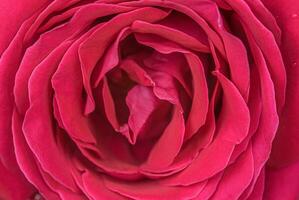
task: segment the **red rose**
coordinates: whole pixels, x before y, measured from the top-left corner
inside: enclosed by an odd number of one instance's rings
[[[243,199],[294,200],[299,198],[299,130],[298,126],[299,110],[299,72],[297,64],[299,57],[299,3],[295,0],[284,1],[280,0],[143,0],[137,1],[115,0],[83,1],[75,0],[1,0],[0,5],[0,159],[0,198],[6,200],[43,199],[86,200],[138,199],[143,200],[167,199],[226,200]]]

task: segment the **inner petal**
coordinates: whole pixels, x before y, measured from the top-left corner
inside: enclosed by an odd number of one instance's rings
[[[164,103],[156,97],[152,91],[153,90],[149,87],[141,86],[142,85],[137,85],[132,88],[128,93],[127,97],[126,98],[126,103],[130,111],[130,115],[128,120],[128,124],[133,133],[133,138],[132,142],[135,143],[137,138],[137,137],[143,128],[146,122],[156,108],[157,109],[160,105]]]

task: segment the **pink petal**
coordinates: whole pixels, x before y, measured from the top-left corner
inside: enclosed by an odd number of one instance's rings
[[[169,8],[177,11],[183,13],[195,21],[204,31],[209,37],[209,38],[215,45],[220,52],[221,54],[225,56],[225,53],[224,48],[222,42],[220,38],[216,33],[208,24],[205,20],[190,8],[187,6],[183,5],[183,4],[170,1],[162,1],[164,2],[158,1],[133,1],[129,2],[125,2],[120,5],[133,6],[143,7],[146,6],[157,6],[167,8]]]
[[[60,182],[69,188],[76,188],[71,176],[67,171],[68,164],[65,159],[61,151],[56,144],[55,137],[54,128],[52,124],[52,118],[51,103],[49,98],[51,95],[50,91],[51,83],[51,77],[65,52],[70,45],[70,43],[61,45],[61,47],[54,51],[35,69],[33,74],[30,79],[29,84],[30,107],[27,111],[24,117],[23,127],[24,135],[29,146],[38,160],[41,164],[43,168]],[[55,160],[62,165],[58,165],[51,161]],[[46,137],[48,142],[42,142]]]
[[[256,84],[260,83],[260,90],[264,92],[261,93],[261,97],[262,107],[261,114],[259,120],[259,125],[252,139],[254,164],[254,176],[253,180],[252,185],[253,186],[257,180],[260,173],[266,162],[269,157],[271,149],[271,144],[274,138],[277,129],[278,123],[278,116],[276,106],[274,87],[272,80],[267,67],[266,62],[260,49],[250,33],[246,31],[249,42],[250,47],[254,58],[255,66],[258,72],[259,78],[260,80]],[[248,193],[249,195],[253,188],[250,188]]]
[[[16,112],[18,111],[14,110],[13,117],[12,125],[12,129],[14,140],[14,144],[17,162],[25,176],[43,195],[45,198],[49,198],[55,200],[59,200],[59,195],[55,192],[46,184],[41,175],[36,162],[37,162],[31,150],[27,144],[25,138],[23,134],[21,120],[22,122],[21,116]]]
[[[126,103],[130,111],[130,115],[128,120],[128,124],[133,133],[133,137],[131,139],[133,144],[135,143],[140,132],[147,120],[155,109],[157,108],[160,103],[159,100],[154,94],[150,88],[139,85],[132,87],[132,89],[128,92],[126,99]]]
[[[140,66],[139,66],[137,62],[136,62],[132,59],[126,59],[121,63],[120,68],[124,70],[127,73],[131,80],[135,81],[136,82],[141,85],[146,86],[153,86],[154,84],[153,80],[151,80],[151,78],[144,69]]]
[[[254,185],[254,188],[253,188],[251,193],[249,197],[248,196],[248,200],[263,200],[263,196],[265,187],[265,170],[264,168],[261,172],[261,173],[258,178]],[[243,198],[243,196],[239,197],[242,198]],[[246,190],[245,193],[246,195]]]
[[[92,106],[87,110],[93,110],[94,106],[94,101],[91,90],[90,81],[91,75],[98,61],[103,55],[105,50],[108,46],[117,33],[124,28],[128,26],[133,22],[137,20],[143,20],[151,22],[154,22],[163,18],[168,15],[168,13],[159,9],[153,8],[142,8],[133,11],[118,15],[114,18],[95,31],[91,36],[80,45],[79,52],[80,61],[83,78],[83,84],[88,96],[87,97],[87,101],[89,101]],[[99,45],[93,45],[97,43]]]
[[[185,33],[162,25],[156,24],[152,24],[140,21],[137,21],[133,23],[131,27],[133,32],[141,33],[145,33],[157,35],[161,37],[165,38],[171,41],[176,42],[181,45],[188,48],[202,52],[209,52],[209,50],[207,46],[203,44],[198,40],[197,40]]]
[[[217,187],[219,184],[221,180],[223,173],[219,173],[221,174],[216,175],[208,180],[208,181],[204,188],[194,200],[210,199],[210,197],[214,194],[217,189]]]
[[[193,81],[193,98],[191,107],[189,115],[186,124],[186,133],[185,140],[190,138],[198,131],[201,126],[205,123],[207,115],[209,103],[208,98],[208,89],[203,66],[201,62],[198,57],[197,58],[194,54],[190,53],[191,54],[185,54],[186,59],[190,67],[192,75]]]
[[[11,0],[5,0],[1,1],[1,6],[0,21],[2,22],[0,25],[0,30],[2,30],[0,36],[0,56],[8,46],[15,36],[15,35],[19,30],[23,22],[45,5],[45,3],[49,3],[49,1],[47,0],[25,0],[20,2],[17,0],[9,1]]]
[[[68,134],[74,139],[89,143],[96,143],[94,136],[94,130],[91,130],[89,119],[84,116],[83,111],[82,88],[83,90],[82,76],[79,59],[77,53],[80,42],[87,37],[93,30],[92,28],[85,36],[75,42],[68,50],[65,54],[52,78],[52,86],[55,92],[55,96],[60,113],[61,118],[64,126]],[[76,122],[80,121],[80,123]]]
[[[221,180],[217,188],[217,189],[211,199],[216,200],[223,198],[224,199],[238,199],[241,195],[243,191],[247,188],[251,181],[253,177],[254,166],[254,162],[252,153],[252,149],[251,144],[248,148],[238,160],[234,163],[225,169]]]
[[[284,111],[281,113],[280,120],[280,124],[273,145],[270,161],[270,165],[280,167],[299,161],[299,148],[298,143],[299,139],[298,135],[299,129],[299,108],[298,104],[299,100],[299,78],[299,71],[298,67],[299,59],[299,31],[297,27],[299,26],[298,16],[299,12],[299,2],[295,0],[289,0],[287,3],[281,0],[275,0],[271,1],[267,0],[262,0],[267,7],[276,17],[278,23],[282,30],[282,37],[281,52],[285,62],[285,67],[287,74],[286,103],[285,101]],[[279,95],[282,93],[278,91],[277,94]]]
[[[106,187],[104,183],[103,176],[87,171],[84,174],[83,172],[82,179],[83,185],[88,194],[94,199],[107,199],[116,200],[129,199],[116,193],[112,191],[111,191]]]
[[[142,168],[150,171],[158,169],[165,168],[171,164],[176,156],[179,152],[183,143],[184,134],[185,130],[184,123],[184,119],[182,114],[180,110],[176,105],[173,110],[172,119],[162,134],[158,141],[154,146],[150,153],[145,165]]]
[[[202,65],[199,59],[194,54],[186,52],[185,50],[180,48],[178,49],[174,48],[173,51],[177,51],[185,53],[185,57],[190,67],[191,72],[193,80],[193,97],[191,109],[188,118],[186,125],[186,134],[185,139],[189,138],[197,132],[199,128],[203,125],[206,119],[206,115],[208,110],[208,90],[206,81],[205,77],[205,73]],[[169,53],[169,47],[166,51],[161,48],[160,49],[161,45],[156,44],[155,41],[151,41],[151,45],[155,45],[153,47],[157,50],[162,53]]]
[[[170,196],[173,200],[190,199],[194,198],[203,188],[206,182],[195,184],[191,186],[185,187],[175,187],[162,185],[155,181],[142,182],[136,183],[132,183],[105,178],[105,184],[110,190],[120,194],[123,196],[135,199],[149,200],[156,199],[168,199]]]
[[[263,26],[254,15],[247,4],[244,2],[236,2],[229,0],[227,2],[236,12],[239,16],[244,22],[246,28],[252,32],[254,38],[264,54],[266,59],[269,64],[269,69],[274,85],[276,93],[276,99],[279,112],[280,111],[285,101],[286,79],[286,73],[285,68],[281,54],[278,46],[272,33]]]
[[[221,137],[226,140],[230,141],[238,145],[247,135],[249,130],[250,120],[250,116],[248,108],[244,100],[239,92],[235,86],[223,75],[220,72],[216,71],[214,73],[217,77],[221,84],[224,91],[224,94],[222,106],[219,118],[217,122],[217,128]]]
[[[207,148],[203,149],[188,167],[181,172],[165,180],[166,183],[172,185],[188,185],[200,182],[205,180],[213,176],[218,173],[225,168],[228,164],[229,160],[234,148],[234,144],[228,141],[224,140],[220,138],[216,138]]]
[[[282,197],[286,199],[298,199],[299,177],[299,162],[298,162],[291,164],[286,167],[277,168],[277,169],[269,167],[266,172],[265,188],[264,197],[263,199],[268,200],[278,200]]]

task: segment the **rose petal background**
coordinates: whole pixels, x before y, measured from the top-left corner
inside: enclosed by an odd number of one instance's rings
[[[299,106],[297,105],[299,101],[299,32],[299,2],[295,0],[262,0],[265,5],[275,17],[282,31],[280,47],[286,67],[287,75],[287,89],[285,106],[280,115],[280,122],[277,133],[272,147],[271,156],[266,168],[260,169],[261,173],[259,177],[255,177],[257,182],[249,199],[255,200],[261,197],[262,193],[261,188],[265,187],[264,198],[271,200],[279,200],[282,195],[286,199],[295,199],[298,197],[299,179],[299,147],[298,143],[299,139]],[[14,138],[9,134],[11,127],[7,126],[11,121],[5,116],[11,116],[13,111],[11,97],[10,93],[7,87],[12,87],[6,84],[10,82],[11,76],[8,72],[14,72],[0,69],[0,76],[1,82],[0,87],[2,103],[10,107],[1,107],[0,124],[0,159],[1,173],[6,174],[11,174],[11,178],[1,178],[0,183],[0,187],[4,191],[9,191],[8,194],[0,190],[0,198],[22,200],[24,196],[30,196],[35,194],[35,189],[25,178],[17,166],[13,151],[13,141],[17,147],[14,151],[19,151],[17,159],[23,170],[27,169],[25,176],[31,176],[35,168],[40,168],[41,166],[35,164],[34,160],[25,156],[29,145],[21,146],[25,139],[18,128],[22,125],[15,124],[14,131]],[[8,46],[23,22],[26,19],[49,2],[44,0],[23,1],[15,0],[2,0],[0,10],[0,30],[4,30],[0,35],[0,57]],[[107,184],[115,191],[129,193],[136,187],[129,185],[123,186],[122,183],[114,183],[107,180]],[[93,183],[93,174],[86,173],[85,178],[91,195],[101,195],[95,191],[94,186],[98,184],[103,187],[102,180],[97,183]],[[41,182],[38,181],[34,184],[40,184],[38,188],[44,188],[43,192],[48,194],[52,199],[58,199],[57,194],[49,194],[53,192]],[[246,85],[249,80],[238,80],[236,75],[236,85],[240,84],[241,94],[246,97]],[[226,172],[221,176],[223,183],[234,181],[233,173],[231,176],[229,167]],[[204,190],[216,187],[214,181],[217,182],[218,178],[212,178],[207,184]],[[240,160],[240,166],[247,170],[246,175],[250,180],[252,173],[250,167],[244,165]],[[225,187],[221,187],[224,191],[219,190],[214,194],[213,198],[226,196]],[[256,144],[252,144],[252,155],[259,154],[258,148],[259,143],[257,141]],[[151,184],[145,194],[145,198],[150,198],[156,196],[151,196],[153,191]],[[43,178],[48,180],[50,187],[55,187],[55,180],[51,180],[47,175],[43,174]],[[264,22],[270,30],[276,30],[276,27],[269,20]],[[76,197],[69,196],[62,189],[57,189],[64,198],[71,199]],[[14,61],[2,59],[0,65],[13,65]],[[252,0],[251,5],[255,5],[258,13],[259,5],[258,0]],[[14,41],[16,52],[22,41]],[[108,195],[107,198],[119,198],[108,192],[104,195]],[[13,120],[18,121],[18,114],[15,109]],[[276,31],[274,31],[275,39],[280,39],[280,34]],[[283,94],[277,93],[278,99],[282,99]],[[192,44],[198,48],[206,49],[200,45]],[[217,36],[212,38],[217,46]],[[141,197],[144,195],[137,192],[134,195]],[[233,138],[238,142],[243,139],[243,135],[242,138]],[[198,198],[204,197],[206,193],[201,193]],[[18,193],[12,191],[16,188],[20,188]],[[220,0],[221,4],[225,7],[228,5]],[[242,184],[249,185],[244,178]],[[186,189],[186,193],[194,197],[193,190],[191,195]],[[245,159],[250,160],[250,152]],[[260,13],[261,16],[268,15],[265,13]],[[277,88],[284,86],[276,84]],[[265,178],[265,185],[261,184]],[[229,149],[226,149],[228,154],[230,154]],[[237,55],[230,55],[233,57],[239,56]],[[189,185],[189,180],[182,180],[187,181]],[[233,194],[237,196],[240,194]],[[141,187],[147,187],[147,185]]]

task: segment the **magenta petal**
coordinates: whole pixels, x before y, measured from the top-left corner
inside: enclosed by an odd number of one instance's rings
[[[263,200],[263,198],[265,187],[265,169],[263,169],[260,174],[252,189],[252,191],[248,198],[248,200]],[[243,195],[246,194],[246,190],[244,194],[243,192]],[[239,197],[241,198],[244,196]]]
[[[101,59],[100,64],[96,66],[97,68],[95,69],[94,76],[95,76],[94,87],[96,87],[106,74],[107,72],[111,70],[119,64],[119,46],[121,41],[128,36],[131,32],[131,31],[128,26],[127,28],[122,29],[113,43],[106,51],[105,55]]]
[[[82,196],[82,193],[79,191],[72,191],[68,189],[62,185],[57,182],[48,174],[42,170],[39,164],[37,164],[39,168],[41,174],[44,180],[47,184],[53,191],[57,192],[60,198],[64,200],[64,199],[81,200],[87,200],[86,197]],[[71,172],[71,168],[69,168],[69,172]],[[46,196],[45,198],[47,198]]]
[[[178,187],[166,186],[161,184],[157,181],[153,181],[134,183],[119,181],[113,179],[105,178],[105,184],[110,190],[120,194],[123,196],[133,199],[151,200],[156,199],[167,199],[170,197],[174,200],[191,199],[195,197],[203,188],[207,182],[202,182],[191,186],[183,187]]]
[[[159,7],[169,8],[180,12],[183,13],[195,21],[197,25],[199,25],[209,37],[209,38],[215,45],[222,55],[225,56],[225,52],[223,44],[220,37],[219,36],[209,25],[204,19],[193,10],[187,6],[173,1],[132,1],[128,2],[122,3],[122,5],[132,6],[136,6],[140,7],[141,6],[161,6]]]
[[[15,82],[14,89],[15,99],[16,105],[19,111],[23,114],[25,113],[29,106],[29,102],[28,89],[27,84],[29,80],[32,73],[36,67],[38,65],[44,61],[51,52],[68,38],[72,35],[71,30],[66,29],[62,26],[61,28],[55,29],[42,34],[39,38],[33,45],[26,49],[25,53],[22,58],[21,62],[18,67],[18,70],[15,76]]]
[[[19,169],[17,165],[14,150],[12,130],[12,115],[15,103],[13,95],[14,77],[16,72],[18,68],[18,65],[21,59],[22,53],[22,42],[24,38],[24,35],[32,22],[35,18],[31,18],[23,24],[8,48],[2,55],[0,59],[0,105],[1,103],[0,110],[0,156],[1,162],[4,166],[6,168],[13,171],[16,171],[16,177]]]
[[[151,78],[145,70],[140,66],[132,59],[126,59],[121,63],[120,68],[124,70],[127,73],[131,80],[135,81],[136,82],[141,85],[146,86],[153,86],[154,84],[153,80]]]
[[[274,16],[275,14],[270,12],[270,10],[268,10],[262,2],[263,1],[255,1],[245,0],[246,2],[250,7],[253,12],[260,22],[262,22],[264,26],[268,28],[273,34],[275,37],[279,45],[281,41],[281,29],[277,22],[276,18]]]
[[[249,91],[249,83],[250,81],[249,66],[247,54],[244,44],[237,38],[231,35],[226,32],[224,32],[222,36],[225,41],[226,41],[225,48],[227,55],[228,63],[229,63],[232,80],[236,86],[239,90],[242,96],[244,97],[244,98],[246,102],[248,97]]]
[[[122,30],[121,31],[112,45],[108,48],[106,53],[101,60],[100,64],[99,64],[95,70],[97,70],[99,70],[98,74],[97,72],[95,71],[96,82],[95,80],[94,87],[98,86],[99,83],[103,78],[107,72],[111,70],[119,64],[119,49],[118,49],[120,41],[123,39],[129,34],[130,34],[130,29],[126,28]],[[83,83],[85,84],[85,88],[87,92],[87,96],[88,95],[84,113],[87,115],[93,112],[95,108],[95,103],[93,97],[90,80],[84,80],[89,77],[83,77]]]
[[[151,88],[139,85],[137,85],[132,88],[128,93],[126,99],[126,103],[130,111],[129,119],[128,120],[128,124],[133,133],[133,137],[131,138],[133,145],[136,141],[137,137],[147,120],[160,103],[158,98],[154,95]]]
[[[249,130],[250,120],[250,116],[248,108],[244,100],[241,95],[238,91],[236,87],[223,75],[217,71],[213,73],[216,75],[222,86],[224,93],[222,109],[220,115],[217,125],[218,130],[223,138],[224,139],[232,142],[238,144],[247,136]]]
[[[104,53],[104,52],[116,34],[124,28],[128,26],[133,22],[137,20],[143,20],[151,22],[154,22],[163,18],[167,16],[168,13],[159,9],[153,8],[143,8],[137,9],[133,11],[122,14],[120,14],[99,28],[86,40],[80,45],[79,50],[79,55],[82,73],[83,79],[83,84],[88,96],[87,97],[87,101],[89,101],[91,105],[86,111],[90,111],[94,109],[95,103],[93,97],[90,83],[90,79],[93,71],[97,63],[100,59]],[[115,66],[113,65],[106,65],[109,67]],[[105,70],[110,70],[105,68],[104,72],[105,74]],[[98,44],[100,45],[93,45]]]
[[[217,187],[221,180],[223,173],[218,173],[220,174],[213,176],[215,177],[210,178],[204,188],[194,200],[210,199],[210,197],[214,194],[217,189]]]
[[[198,57],[193,54],[183,49],[178,47],[174,48],[170,47],[165,48],[158,43],[154,40],[149,40],[150,43],[146,42],[146,43],[151,45],[158,51],[165,54],[172,53],[172,51],[184,53],[185,58],[189,65],[193,80],[192,79],[193,85],[193,98],[191,108],[186,124],[186,131],[185,140],[186,140],[193,136],[198,130],[205,122],[208,109],[208,89],[204,69],[202,64]],[[171,70],[174,74],[178,71],[175,70]],[[180,80],[180,76],[178,76],[178,80]],[[179,70],[180,68],[176,69]]]
[[[6,168],[4,164],[0,161],[0,177],[1,175],[0,184],[0,199],[15,200],[24,200],[22,199],[27,198],[29,199],[36,191],[36,190],[25,177],[23,173],[18,169],[10,169]],[[10,168],[17,168],[15,167],[19,165],[15,162],[15,166],[10,166]],[[17,188],[18,192],[15,192]]]
[[[60,182],[69,188],[76,188],[71,176],[67,171],[68,162],[65,160],[64,155],[58,147],[55,140],[54,135],[55,128],[52,125],[52,117],[51,108],[52,104],[49,100],[51,84],[51,77],[67,48],[69,47],[70,43],[67,43],[51,53],[34,71],[30,79],[29,84],[30,107],[25,114],[23,125],[24,134],[28,144],[44,169],[51,174]],[[61,164],[60,166],[51,161],[55,160]],[[41,142],[45,138],[47,138],[47,142]]]
[[[26,143],[26,141],[22,131],[21,117],[20,116],[17,112],[15,109],[13,115],[12,128],[14,139],[14,144],[16,156],[17,161],[22,171],[27,179],[42,193],[44,197],[49,198],[55,200],[59,200],[59,198],[58,194],[49,187],[45,182],[39,171],[34,155],[29,147]]]
[[[163,54],[156,52],[149,57],[144,60],[144,64],[149,68],[156,71],[162,72],[171,76],[178,80],[178,81],[183,87],[189,96],[192,97],[192,89],[191,85],[192,81],[188,79],[190,79],[190,69],[185,67],[186,64],[184,56],[179,53],[187,53],[188,51],[181,48],[175,43],[165,40],[161,38],[149,35],[145,35],[135,34],[136,40],[140,43],[153,48]]]
[[[104,176],[87,171],[85,172],[84,172],[82,176],[82,180],[83,186],[87,193],[94,199],[100,199],[119,200],[125,200],[129,198],[127,198],[122,196],[112,191],[111,191],[105,186],[104,181]]]
[[[147,160],[145,166],[142,166],[142,169],[149,170],[149,171],[166,168],[168,166],[172,163],[175,157],[179,152],[183,143],[184,134],[185,130],[184,123],[184,119],[182,114],[180,110],[176,105],[173,110],[172,119],[151,151]]]
[[[215,123],[215,118],[214,114],[215,110],[215,102],[218,95],[220,86],[219,87],[219,82],[217,82],[210,101],[209,109],[206,122],[199,130],[197,134],[189,140],[184,143],[184,147],[179,154],[175,160],[174,164],[173,165],[183,164],[187,166],[188,165],[193,161],[195,154],[196,156],[201,149],[206,148],[213,142],[216,126]]]
[[[100,0],[48,0],[0,0],[0,199],[9,200],[39,199],[58,200],[115,200],[156,200],[162,199],[185,200],[236,200],[274,200],[282,199],[291,200],[299,198],[298,96],[299,31],[299,0]]]
[[[191,54],[185,54],[186,59],[190,67],[191,73],[192,73],[193,83],[193,98],[191,108],[186,124],[186,134],[185,139],[188,139],[192,137],[199,129],[205,122],[206,120],[209,105],[208,94],[208,88],[205,75],[204,69],[202,63],[199,58],[194,55],[195,54],[189,53]]]
[[[182,112],[182,108],[180,100],[180,91],[174,79],[169,75],[165,73],[161,72],[151,72],[148,74],[150,74],[153,80],[155,85],[154,84],[153,91],[154,93],[159,99],[164,100],[170,102],[170,103],[178,106],[181,110]],[[168,66],[171,67],[173,66]]]
[[[203,44],[198,40],[192,37],[187,34],[175,29],[169,28],[169,27],[157,24],[152,24],[140,21],[137,21],[132,24],[131,28],[134,32],[143,33],[153,34],[167,39],[171,41],[176,42],[181,45],[188,48],[202,52],[209,52],[209,50],[207,46]]]
[[[234,148],[234,144],[228,141],[224,140],[220,138],[216,138],[207,148],[203,149],[200,153],[186,169],[176,175],[170,177],[165,180],[166,184],[175,185],[188,185],[200,182],[205,180],[220,172],[222,170],[228,165],[229,160]]]
[[[24,35],[36,16],[33,16],[23,23],[15,37],[7,49],[2,55],[0,61],[0,91],[1,89],[0,98],[1,105],[0,114],[0,129],[1,139],[0,150],[1,164],[5,164],[5,168],[9,168],[9,171],[14,171],[14,175],[10,176],[9,172],[4,175],[9,179],[17,178],[13,181],[14,187],[22,181],[24,185],[21,187],[20,192],[16,192],[17,187],[12,188],[12,192],[17,194],[9,194],[8,191],[2,191],[11,186],[10,183],[5,183],[5,186],[0,188],[1,192],[6,193],[4,199],[19,199],[18,195],[30,195],[27,192],[31,192],[30,183],[36,187],[49,198],[58,199],[58,197],[55,192],[51,191],[43,181],[38,173],[34,172],[36,168],[34,160],[23,135],[21,124],[22,118],[14,110],[14,115],[13,112],[14,107],[13,92],[13,83],[15,74],[19,65],[23,49],[22,41],[24,40]],[[29,13],[24,12],[21,15],[15,16],[14,20]],[[23,182],[22,180],[25,176],[28,181]],[[1,40],[1,49],[5,44]],[[26,196],[22,196],[20,199],[26,198]],[[2,179],[1,184],[6,180]],[[5,174],[5,169],[1,171]],[[24,174],[20,177],[21,172]],[[1,12],[1,15],[6,12]],[[4,21],[9,22],[9,19]],[[5,37],[5,34],[0,37]],[[16,171],[20,169],[22,171]],[[24,1],[23,3],[28,3]]]
[[[262,108],[259,122],[259,126],[254,135],[252,139],[252,143],[253,147],[252,149],[254,160],[254,174],[253,185],[256,181],[265,163],[269,158],[273,139],[275,135],[277,129],[278,123],[278,116],[276,106],[274,87],[272,80],[267,67],[266,62],[261,51],[254,40],[251,34],[247,32],[248,37],[251,50],[252,50],[255,63],[258,73],[260,81],[260,87],[262,92],[261,97]]]
[[[298,144],[299,138],[299,113],[299,108],[298,104],[299,100],[299,70],[298,66],[299,62],[299,28],[298,30],[299,22],[298,18],[299,10],[299,2],[296,0],[290,0],[286,2],[282,0],[263,0],[263,2],[276,18],[277,21],[282,30],[282,42],[280,47],[283,58],[284,58],[287,75],[286,101],[285,103],[284,110],[281,114],[280,119],[280,123],[276,137],[273,142],[272,151],[269,164],[276,167],[282,167],[295,162],[299,161],[299,148]]]
[[[250,8],[245,2],[241,1],[238,2],[230,0],[227,0],[227,2],[237,13],[244,22],[246,29],[250,30],[255,40],[259,46],[269,64],[268,66],[274,85],[276,91],[276,98],[278,110],[280,111],[285,102],[286,78],[286,73],[284,63],[278,46],[272,33],[263,26],[254,15],[250,9]]]
[[[279,200],[283,196],[284,199],[298,199],[299,195],[298,191],[299,185],[299,162],[290,165],[286,167],[278,168],[277,169],[269,167],[266,172],[265,188],[264,197],[265,200]]]
[[[80,40],[78,40],[67,50],[51,80],[53,88],[55,92],[55,97],[57,101],[58,108],[60,112],[61,119],[66,130],[69,135],[76,140],[78,140],[89,143],[96,143],[95,138],[89,124],[90,123],[84,114],[84,110],[82,96],[82,91],[83,85],[79,59],[77,53],[79,43],[80,45]],[[88,36],[89,33],[85,35]],[[80,123],[76,122],[80,121]]]
[[[219,34],[222,39],[226,54],[225,58],[226,58],[229,65],[232,80],[246,101],[247,101],[249,89],[249,66],[246,49],[244,45],[240,39],[224,29],[224,25],[222,17],[220,13],[219,9],[215,3],[209,1],[205,1],[197,4],[196,2],[191,3],[181,2],[193,9],[200,15],[210,23]]]
[[[224,199],[238,199],[241,195],[243,191],[247,188],[251,181],[253,177],[254,166],[254,162],[252,153],[252,149],[251,145],[250,145],[243,155],[241,155],[237,161],[226,168],[217,189],[211,199],[216,200],[223,198]]]
[[[1,56],[3,52],[9,45],[9,44],[15,36],[16,32],[21,29],[20,28],[23,22],[31,16],[41,8],[49,1],[47,0],[27,0],[21,1],[15,0],[9,1],[11,0],[2,0],[1,3],[0,22],[1,20],[0,28],[1,32],[0,37],[0,54]],[[6,20],[9,19],[11,20]]]

